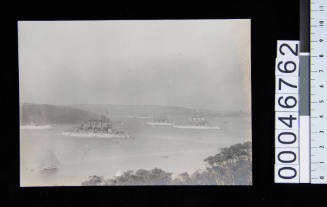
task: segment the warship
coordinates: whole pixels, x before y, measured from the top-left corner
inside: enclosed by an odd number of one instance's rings
[[[169,120],[163,116],[158,116],[160,117],[156,117],[152,122],[146,122],[147,125],[156,126],[171,126],[175,123],[169,122]]]
[[[20,129],[36,130],[38,129],[41,130],[50,129],[53,127],[50,125],[43,125],[37,124],[33,122],[29,123],[31,124],[25,125],[20,125]]]
[[[186,129],[203,129],[205,130],[210,129],[220,129],[220,127],[216,126],[211,126],[207,120],[206,118],[202,117],[193,117],[189,118],[188,122],[184,124],[176,125],[172,126],[175,128]]]
[[[112,126],[112,124],[110,120],[105,122],[101,119],[98,120],[96,119],[92,120],[88,120],[88,124],[82,124],[78,127],[73,130],[67,131],[62,132],[62,134],[66,136],[83,137],[89,137],[108,138],[130,138],[130,136],[121,131],[115,130]]]

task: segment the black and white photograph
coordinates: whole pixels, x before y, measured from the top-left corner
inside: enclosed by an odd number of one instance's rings
[[[120,186],[167,185],[252,185],[252,129],[251,106],[251,19],[188,19],[186,20],[108,20],[60,21],[18,21],[19,90],[20,148],[20,186],[25,187],[50,186]]]

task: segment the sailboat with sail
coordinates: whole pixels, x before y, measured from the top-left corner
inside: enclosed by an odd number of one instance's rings
[[[41,160],[39,168],[42,173],[48,173],[55,172],[59,167],[60,163],[53,151],[49,150],[46,150],[43,156],[43,159]]]

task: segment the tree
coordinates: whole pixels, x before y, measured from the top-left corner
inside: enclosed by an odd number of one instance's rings
[[[245,142],[247,143],[233,145],[227,148],[222,148],[219,153],[213,156],[207,157],[204,161],[208,163],[209,167],[206,169],[210,172],[216,174],[216,180],[217,184],[225,184],[229,185],[236,184],[240,185],[243,184],[252,184],[252,149],[251,142]]]
[[[107,183],[103,177],[101,176],[91,176],[90,175],[89,180],[82,182],[82,184],[80,185],[87,186],[93,186],[106,185]]]
[[[125,172],[120,176],[116,176],[106,181],[103,177],[95,176],[91,176],[88,181],[82,183],[82,185],[247,185],[252,184],[252,149],[251,142],[246,142],[242,144],[236,144],[227,148],[223,148],[216,155],[207,157],[203,160],[207,163],[207,168],[204,170],[198,170],[190,175],[187,172],[179,174],[175,179],[172,179],[172,173],[163,171],[165,170],[157,168],[150,170],[140,169],[135,172],[131,170]]]
[[[166,172],[161,169],[157,168],[155,168],[151,170],[138,169],[135,173],[131,170],[124,172],[121,176],[117,176],[113,178],[108,180],[107,183],[111,185],[168,185],[172,183],[171,173]]]

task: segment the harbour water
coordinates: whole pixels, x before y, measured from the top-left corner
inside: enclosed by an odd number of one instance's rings
[[[214,118],[211,122],[212,125],[219,126],[219,129],[209,129],[175,128],[170,125],[148,125],[147,122],[152,120],[132,117],[113,117],[114,128],[125,132],[132,137],[127,139],[117,138],[101,138],[70,136],[64,136],[62,132],[78,126],[74,125],[52,125],[51,128],[39,129],[21,129],[20,134],[20,143],[21,147],[20,156],[20,163],[21,186],[70,186],[81,185],[81,182],[87,180],[89,176],[96,175],[108,178],[118,175],[127,170],[131,170],[160,168],[175,175],[185,172],[191,173],[198,169],[205,169],[204,159],[209,156],[218,153],[220,148],[247,141],[251,141],[251,121],[249,117],[228,117]],[[56,170],[48,173],[42,173],[40,170],[40,163],[44,163],[45,152],[51,152],[59,163]]]

